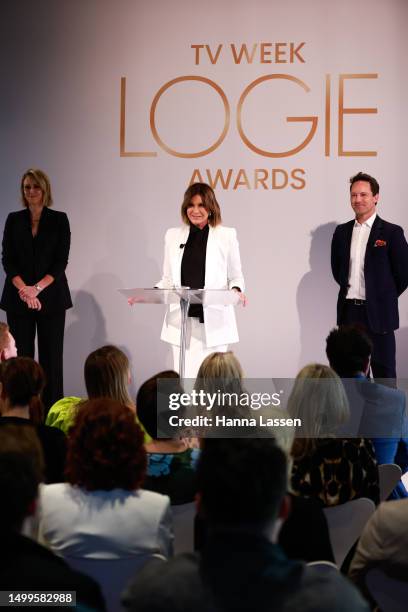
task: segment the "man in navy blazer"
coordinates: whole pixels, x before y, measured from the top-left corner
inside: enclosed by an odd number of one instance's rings
[[[365,328],[373,343],[371,367],[374,378],[396,378],[395,343],[394,330],[399,327],[398,298],[405,290],[408,285],[408,245],[401,227],[383,220],[376,214],[376,206],[379,196],[379,185],[376,179],[367,174],[361,172],[350,179],[350,193],[351,205],[355,214],[355,220],[337,226],[332,239],[331,260],[333,276],[340,287],[337,306],[337,324],[360,324]]]
[[[403,391],[375,383],[367,378],[370,368],[370,361],[372,350],[372,343],[367,335],[360,329],[354,326],[342,326],[336,329],[331,330],[326,340],[326,352],[331,368],[342,378],[344,387],[348,398],[350,410],[350,420],[342,427],[342,432],[345,437],[366,437],[372,440],[378,465],[395,463],[400,466],[403,474],[408,471],[408,419],[406,413],[406,397]],[[400,481],[390,497],[394,498],[407,497],[408,493]]]

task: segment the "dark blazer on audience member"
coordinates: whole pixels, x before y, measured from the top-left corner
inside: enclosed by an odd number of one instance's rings
[[[408,285],[408,247],[402,227],[383,220],[377,215],[372,226],[367,245],[364,263],[364,269],[366,296],[366,309],[370,330],[375,333],[381,333],[393,331],[399,327],[398,296],[404,292]],[[331,250],[331,263],[333,275],[336,281],[340,286],[337,305],[337,323],[341,324],[343,320],[343,310],[346,298],[349,282],[350,249],[353,229],[355,220],[337,226],[334,233]],[[384,246],[375,246],[378,239],[384,242]]]
[[[55,278],[54,282],[41,292],[40,297],[42,308],[40,312],[44,314],[63,311],[73,306],[65,273],[68,260],[70,244],[70,230],[67,215],[63,212],[44,207],[41,216],[39,231],[34,241],[32,236],[30,214],[28,209],[10,213],[7,218],[4,230],[3,243],[3,264],[6,274],[6,279],[0,305],[2,309],[9,312],[26,314],[28,309],[26,304],[19,298],[18,292],[12,283],[12,278],[19,274],[27,285],[34,285],[48,273]]]
[[[66,452],[66,436],[62,431],[54,427],[50,427],[43,424],[35,425],[25,418],[10,416],[0,417],[0,426],[8,424],[19,425],[32,425],[35,429],[41,444],[43,450],[45,463],[45,483],[49,484],[61,482],[65,480],[64,475]]]
[[[31,539],[19,534],[11,532],[7,534],[0,534],[1,547],[0,562],[0,590],[9,591],[75,591],[77,604],[86,605],[89,610],[105,610],[105,606],[99,585],[90,577],[71,569],[65,561]],[[14,606],[20,610],[20,606]]]
[[[125,608],[133,612],[156,612],[164,610],[171,612],[190,610],[197,612],[207,612],[215,610],[226,612],[270,612],[274,610],[281,612],[328,612],[368,612],[369,608],[356,589],[333,567],[324,573],[313,567],[309,567],[299,561],[288,560],[279,546],[258,535],[237,531],[228,532],[213,532],[201,556],[197,554],[187,554],[179,555],[168,561],[152,561],[141,570],[122,598]]]

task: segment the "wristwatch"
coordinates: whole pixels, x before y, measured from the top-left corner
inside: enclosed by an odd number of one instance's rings
[[[34,285],[36,289],[38,292],[39,294],[42,290],[42,287],[38,284],[36,284]]]

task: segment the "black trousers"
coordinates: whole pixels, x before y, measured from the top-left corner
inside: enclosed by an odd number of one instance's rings
[[[58,400],[63,397],[63,349],[65,322],[65,311],[49,314],[44,314],[33,310],[21,315],[7,312],[7,322],[16,342],[18,356],[26,356],[34,358],[35,352],[35,337],[37,332],[38,352],[38,359],[46,374],[46,384],[43,394],[43,401],[46,412]]]
[[[371,369],[374,378],[380,382],[379,379],[396,379],[396,344],[394,331],[380,334],[374,332],[370,329],[365,305],[356,305],[351,302],[346,301],[343,309],[342,324],[356,324],[361,326],[370,338],[373,344],[373,352],[371,358]]]

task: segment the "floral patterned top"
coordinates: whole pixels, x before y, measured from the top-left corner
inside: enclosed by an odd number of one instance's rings
[[[184,451],[179,453],[147,453],[148,460],[147,473],[143,488],[163,494],[168,495],[172,505],[188,503],[193,502],[196,492],[196,481],[195,468],[200,453],[199,449],[189,448]]]
[[[317,439],[317,447],[312,455],[305,456],[293,463],[291,483],[293,494],[308,497],[314,497],[320,500],[324,506],[334,506],[361,497],[367,497],[379,504],[379,483],[378,468],[374,450],[371,440],[362,438],[348,439]]]

